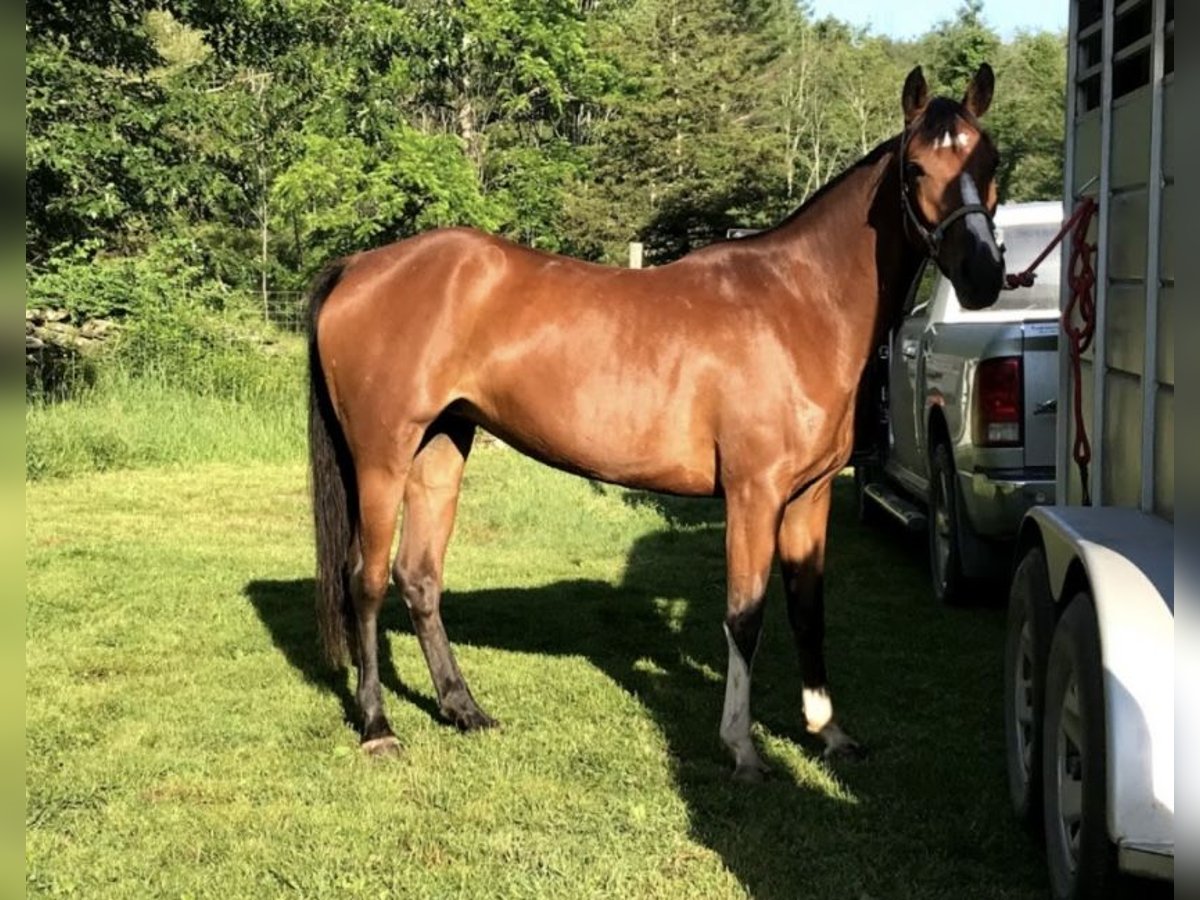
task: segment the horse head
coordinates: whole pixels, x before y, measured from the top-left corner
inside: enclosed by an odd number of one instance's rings
[[[953,285],[963,307],[980,310],[993,304],[999,295],[1004,275],[1004,259],[996,240],[992,219],[997,203],[996,172],[1000,156],[980,121],[991,103],[995,81],[991,67],[985,63],[979,67],[960,102],[944,97],[929,98],[927,84],[919,66],[908,75],[902,93],[905,127],[900,139],[901,197],[906,227]]]

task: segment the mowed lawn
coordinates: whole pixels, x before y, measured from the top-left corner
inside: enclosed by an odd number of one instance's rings
[[[866,760],[824,763],[802,727],[797,666],[776,578],[754,681],[755,733],[774,772],[764,785],[735,785],[717,731],[723,692],[723,540],[719,503],[655,498],[564,476],[497,447],[478,447],[471,461],[447,569],[446,625],[475,696],[503,727],[467,736],[439,723],[423,659],[394,592],[385,614],[384,697],[405,750],[394,759],[363,759],[350,723],[352,679],[323,670],[316,649],[306,471],[298,464],[129,471],[27,486],[26,875],[30,895],[221,897],[609,897],[1018,898],[1045,894],[1040,854],[1006,808],[1000,711],[1003,614],[999,609],[947,610],[932,605],[920,555],[888,533],[864,530],[853,519],[849,479],[841,479],[832,527],[827,591],[830,665],[843,724],[872,751]]]

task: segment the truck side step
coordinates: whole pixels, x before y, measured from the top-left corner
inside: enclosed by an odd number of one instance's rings
[[[925,530],[927,526],[927,517],[924,510],[886,485],[879,483],[872,483],[865,486],[864,493],[882,509],[893,517],[907,530],[915,532]]]

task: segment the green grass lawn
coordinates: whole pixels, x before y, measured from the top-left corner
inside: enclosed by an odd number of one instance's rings
[[[472,458],[447,573],[446,624],[476,698],[504,727],[464,736],[436,721],[427,671],[398,600],[392,598],[384,618],[384,695],[405,751],[395,759],[365,760],[349,723],[351,681],[321,669],[316,648],[306,473],[300,464],[212,465],[103,474],[27,485],[26,766],[26,876],[30,895],[248,897],[404,896],[971,898],[1039,897],[1045,893],[1040,854],[1008,814],[999,709],[1003,616],[999,610],[941,610],[932,604],[919,555],[887,534],[864,531],[852,519],[848,480],[839,487],[831,536],[828,587],[830,665],[843,724],[872,750],[866,761],[825,764],[801,725],[798,673],[778,585],[773,585],[754,687],[757,737],[775,773],[762,785],[735,785],[717,733],[724,674],[722,535],[719,504],[652,498],[563,476],[497,447],[480,447]]]

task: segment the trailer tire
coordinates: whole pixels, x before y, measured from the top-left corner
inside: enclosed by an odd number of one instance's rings
[[[1046,675],[1043,752],[1043,824],[1052,895],[1059,900],[1086,900],[1112,896],[1117,882],[1116,851],[1107,832],[1107,777],[1105,705],[1099,631],[1092,599],[1086,591],[1075,595],[1058,623],[1051,646]]]
[[[1023,555],[1015,570],[1010,586],[1005,651],[1005,681],[1004,714],[1006,753],[1010,799],[1015,814],[1030,831],[1038,831],[1042,823],[1042,752],[1046,675],[1046,669],[1054,623],[1054,613],[1045,554],[1041,547],[1033,547]]]

